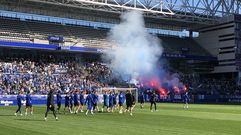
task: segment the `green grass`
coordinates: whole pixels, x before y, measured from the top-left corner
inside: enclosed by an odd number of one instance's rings
[[[158,112],[149,112],[149,104],[147,103],[144,109],[139,109],[137,105],[132,116],[128,114],[108,113],[97,113],[93,115],[86,116],[82,113],[76,115],[72,114],[62,114],[58,115],[60,121],[55,121],[52,113],[49,112],[48,121],[44,121],[45,106],[34,106],[34,116],[19,116],[17,117],[13,115],[17,106],[5,107],[0,107],[0,135],[72,135],[113,135],[183,135],[241,135],[241,107],[237,105],[190,105],[190,110],[183,110],[183,104],[174,104],[168,103],[158,104]]]

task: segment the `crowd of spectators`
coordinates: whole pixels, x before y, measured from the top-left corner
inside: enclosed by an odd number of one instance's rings
[[[111,72],[109,68],[105,65],[101,63],[94,62],[90,63],[83,63],[81,64],[75,61],[68,60],[62,61],[57,61],[53,60],[49,61],[45,61],[39,60],[35,61],[26,59],[18,58],[9,58],[7,59],[0,59],[0,94],[16,94],[19,90],[24,91],[32,91],[37,94],[46,94],[50,88],[54,88],[63,92],[72,90],[76,89],[83,90],[87,90],[94,87],[105,87],[111,82],[110,78]]]
[[[106,64],[98,62],[76,62],[75,60],[67,59],[63,60],[59,59],[49,58],[35,59],[37,60],[22,58],[0,58],[0,94],[16,94],[19,90],[24,91],[32,91],[37,94],[46,94],[51,87],[52,87],[63,92],[70,91],[75,89],[84,90],[89,90],[95,88],[115,86],[122,85],[118,87],[121,87],[127,83],[124,81],[110,70]],[[241,91],[240,87],[235,83],[237,82],[234,78],[222,77],[224,78],[205,77],[201,77],[198,75],[185,75],[178,72],[180,81],[187,86],[187,89],[195,95],[241,95]]]
[[[237,83],[236,79],[235,78],[223,77],[211,77],[194,75],[188,75],[190,76],[185,75],[187,76],[182,76],[182,78],[181,80],[186,84],[188,84],[189,90],[195,95],[234,95],[241,95],[241,88]]]

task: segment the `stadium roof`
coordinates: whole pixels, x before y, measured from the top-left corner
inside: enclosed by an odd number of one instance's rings
[[[228,16],[234,14],[241,14],[241,0],[30,0],[33,1],[39,1],[58,4],[62,4],[66,5],[84,7],[95,10],[102,10],[110,12],[121,12],[125,10],[133,9],[145,12],[147,16],[162,18],[167,18],[171,20],[177,20],[181,21],[201,23],[212,24],[217,22],[220,17]]]
[[[109,20],[108,22],[112,23],[111,21],[118,23],[119,18],[119,14],[124,11],[132,9],[136,10],[143,11],[146,19],[146,22],[150,24],[154,24],[158,26],[166,26],[167,28],[180,30],[184,29],[188,29],[197,30],[200,28],[220,23],[220,18],[232,15],[241,13],[241,0],[24,0],[26,1],[18,0],[1,0],[0,8],[6,11],[6,8],[2,6],[9,6],[7,10],[16,11],[38,14],[43,15],[52,15],[51,12],[59,12],[59,15],[55,14],[52,16],[71,18],[75,19],[77,15],[77,19],[79,19],[85,15],[88,21],[88,17],[95,21],[102,21]],[[21,9],[26,8],[23,10]]]

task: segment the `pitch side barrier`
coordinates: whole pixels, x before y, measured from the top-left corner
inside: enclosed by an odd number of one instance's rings
[[[193,96],[194,102],[195,103],[241,103],[241,95],[195,95],[197,96]]]
[[[241,95],[231,95],[227,96],[221,95],[197,95],[193,96],[190,96],[190,102],[193,103],[221,103],[219,104],[226,103],[239,103],[237,104],[241,103]],[[17,105],[17,95],[0,95],[0,106],[8,106]],[[178,103],[183,102],[183,99],[181,95],[175,95],[171,96],[169,95],[167,96],[159,96],[158,99],[159,102],[173,102]],[[46,103],[47,95],[32,95],[32,101],[33,105],[45,105]],[[103,94],[100,94],[99,97],[99,103],[102,103],[103,101]],[[145,95],[145,101],[148,102],[149,100],[149,99],[148,95]],[[65,95],[61,95],[62,97],[62,99],[61,103],[64,104],[64,99]],[[56,97],[54,95],[55,103],[57,102]],[[25,105],[25,100],[22,100],[23,105]]]
[[[0,106],[10,106],[17,105],[17,95],[0,95]],[[47,101],[47,95],[31,95],[32,100],[32,104],[35,105],[46,105]],[[102,103],[103,101],[103,94],[100,94],[99,97],[99,103]],[[64,104],[65,102],[65,96],[64,94],[60,96],[62,97],[61,103]],[[54,96],[54,101],[56,105],[57,103],[57,98],[55,94]],[[22,100],[22,104],[25,105],[26,101],[25,102],[25,97],[24,95],[24,100]],[[85,99],[86,97],[88,95],[85,95]]]
[[[190,95],[190,103],[218,103],[222,104],[224,103],[228,103],[232,104],[233,103],[235,104],[240,103],[241,105],[241,95],[210,95]],[[184,102],[184,100],[183,95],[166,95],[168,96],[159,95],[158,98],[158,102],[168,102],[179,103]],[[149,95],[146,94],[145,97],[145,101],[148,102],[149,100]]]

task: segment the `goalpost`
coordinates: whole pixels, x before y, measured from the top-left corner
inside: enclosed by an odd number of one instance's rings
[[[105,87],[104,88],[100,88],[100,92],[103,93],[103,91],[111,91],[120,92],[120,91],[124,92],[131,91],[132,93],[133,95],[134,93],[136,100],[136,104],[138,101],[138,89],[136,88],[117,88],[109,87],[111,88]]]

